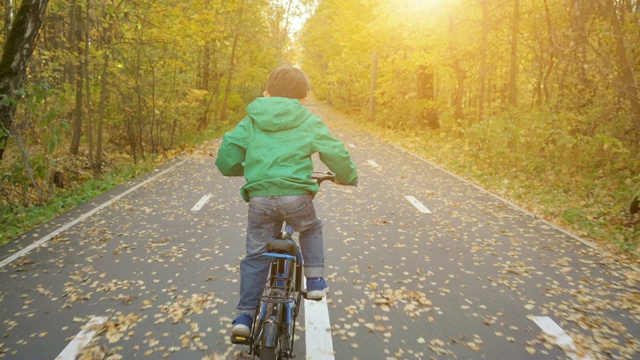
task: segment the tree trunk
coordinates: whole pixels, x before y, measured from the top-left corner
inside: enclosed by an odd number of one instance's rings
[[[588,74],[589,67],[584,65],[589,63],[587,55],[588,42],[586,24],[592,15],[589,10],[589,3],[579,0],[571,0],[567,2],[567,9],[569,13],[570,46],[564,48],[563,58],[564,62],[564,67],[562,75],[558,83],[559,95],[556,97],[561,101],[566,101],[573,105],[574,109],[581,109],[592,103],[594,94],[594,85]]]
[[[377,89],[378,65],[378,60],[379,56],[377,50],[372,50],[372,63],[370,91],[369,102],[369,117],[370,121],[374,121],[376,116],[376,98],[375,94]]]
[[[109,74],[110,52],[109,45],[111,42],[111,33],[114,25],[112,20],[106,10],[106,3],[102,2],[102,42],[101,46],[103,51],[103,65],[101,75],[101,80],[100,97],[97,112],[96,151],[96,159],[94,169],[93,167],[94,176],[99,177],[102,172],[102,167],[103,127],[107,103],[109,96]]]
[[[439,122],[439,116],[437,109],[434,105],[434,102],[436,98],[435,93],[435,74],[432,66],[428,65],[423,65],[418,67],[417,76],[417,97],[422,104],[421,114],[423,123],[429,128],[433,129],[437,129],[440,127]]]
[[[90,63],[90,53],[91,39],[90,35],[91,31],[90,13],[90,0],[86,0],[86,7],[85,12],[86,16],[85,37],[83,68],[85,92],[87,120],[87,132],[89,152],[88,153],[88,160],[91,168],[95,168],[94,155],[94,143],[93,124],[91,102],[91,96]]]
[[[97,177],[102,173],[102,137],[104,120],[106,109],[106,104],[108,97],[108,80],[109,54],[107,50],[105,50],[103,56],[103,65],[101,81],[100,101],[98,107],[96,150],[96,162],[94,168],[94,173]]]
[[[460,64],[460,60],[457,53],[458,52],[457,45],[457,34],[453,16],[449,16],[449,43],[448,45],[452,60],[450,66],[453,68],[456,75],[456,89],[453,98],[455,109],[455,120],[463,119],[464,115],[463,106],[464,90],[466,75]]]
[[[220,116],[221,120],[225,120],[227,115],[226,114],[228,99],[231,91],[232,77],[234,72],[235,64],[235,58],[240,31],[242,27],[242,22],[243,8],[244,6],[243,1],[241,1],[239,10],[238,21],[235,31],[230,60],[230,64],[222,107],[221,114]]]
[[[539,73],[539,78],[537,79],[534,91],[533,106],[539,106],[550,101],[550,92],[549,79],[555,67],[557,60],[557,45],[555,37],[555,32],[552,20],[552,15],[549,6],[549,0],[544,0],[545,15],[546,21],[547,39],[546,50],[543,44],[540,47],[540,62],[538,71]],[[545,49],[548,56],[546,63],[542,60],[545,55]]]
[[[82,65],[83,61],[82,36],[82,16],[80,4],[75,0],[72,5],[73,13],[72,17],[74,24],[74,41],[76,48],[77,59],[75,67],[75,76],[76,96],[74,113],[73,114],[74,118],[72,126],[73,132],[70,147],[70,154],[77,155],[79,151],[80,139],[82,134],[83,102],[83,91],[84,77]]]
[[[485,107],[485,102],[487,97],[487,93],[486,89],[488,72],[487,66],[488,48],[488,38],[490,22],[489,17],[489,0],[481,0],[482,10],[482,27],[481,50],[480,58],[481,57],[479,80],[478,112],[478,120],[482,121],[484,117]]]
[[[520,5],[519,0],[513,0],[514,8],[512,22],[510,67],[510,71],[508,91],[508,102],[510,106],[515,107],[517,106],[517,84],[518,62],[518,39],[519,33],[520,11]]]
[[[33,51],[46,9],[49,0],[24,0],[17,13],[9,35],[6,39],[0,63],[0,160],[2,160],[17,104],[17,91],[22,87],[28,61]]]
[[[636,135],[640,138],[640,96],[637,79],[633,71],[633,64],[629,62],[625,42],[625,35],[623,32],[621,21],[618,17],[618,13],[613,0],[607,0],[607,10],[609,14],[614,37],[616,44],[616,51],[617,63],[619,70],[619,74],[620,88],[624,97],[629,100],[630,106],[631,116],[634,122],[636,130]]]
[[[141,159],[144,161],[146,160],[145,153],[143,135],[144,137],[144,124],[142,84],[143,79],[141,74],[142,66],[141,62],[142,58],[142,40],[141,35],[138,31],[138,39],[139,45],[136,51],[136,69],[135,80],[136,102],[136,120],[134,128],[134,139],[138,139],[133,142],[133,146],[139,146]]]

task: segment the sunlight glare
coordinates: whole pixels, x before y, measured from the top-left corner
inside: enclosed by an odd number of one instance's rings
[[[401,0],[402,5],[407,8],[414,11],[418,12],[434,8],[444,3],[447,0]]]

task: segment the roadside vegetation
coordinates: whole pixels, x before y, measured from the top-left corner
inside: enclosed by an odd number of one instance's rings
[[[640,191],[640,90],[636,74],[640,64],[638,37],[640,33],[640,3],[632,1],[554,1],[524,2],[520,0],[483,1],[355,1],[323,0],[304,28],[301,39],[304,68],[312,79],[318,98],[357,116],[365,128],[476,183],[532,212],[620,255],[640,256],[640,216],[638,206]]]
[[[127,154],[123,154],[115,149],[110,152],[114,157],[105,157],[101,176],[93,176],[85,152],[80,155],[57,159],[56,169],[65,176],[62,184],[50,184],[40,187],[40,194],[29,184],[29,180],[25,175],[26,171],[10,171],[1,163],[0,168],[5,175],[1,178],[2,194],[0,204],[0,246],[30,230],[51,220],[55,217],[124,183],[144,175],[178,156],[193,152],[206,141],[221,136],[229,126],[205,131],[189,139],[179,148],[150,158],[146,161],[134,163]],[[47,176],[38,173],[46,167],[35,165],[34,177],[40,181]],[[10,166],[24,166],[16,159]]]
[[[220,135],[243,116],[245,105],[260,95],[268,72],[281,63],[299,64],[310,77],[315,96],[356,120],[359,126],[436,163],[622,257],[640,257],[640,215],[633,205],[640,195],[640,91],[637,77],[640,55],[640,2],[603,0],[589,2],[557,0],[526,2],[520,0],[444,1],[388,0],[152,1],[111,1],[51,0],[22,86],[0,95],[0,224],[0,243],[4,243],[80,203],[141,174],[187,150]],[[3,64],[10,64],[11,23],[9,15],[2,19]],[[309,17],[299,33],[293,32],[294,16]]]
[[[499,147],[485,147],[482,140],[471,137],[459,137],[454,140],[443,130],[392,129],[370,123],[366,116],[360,116],[357,126],[363,131],[371,132],[472,182],[479,186],[512,202],[537,216],[555,224],[582,238],[634,262],[640,260],[640,227],[637,214],[633,215],[629,212],[634,185],[633,176],[619,170],[624,164],[601,166],[600,156],[576,151],[559,159],[541,159],[536,151],[517,154]],[[597,163],[599,170],[592,173],[584,170],[584,165]],[[494,124],[489,121],[486,126],[499,128],[505,124]],[[493,139],[498,143],[504,139]],[[488,134],[492,129],[485,129]]]
[[[8,241],[62,212],[125,181],[140,175],[204,141],[218,136],[244,113],[244,106],[260,94],[269,72],[283,62],[292,62],[294,50],[291,37],[291,18],[304,12],[312,1],[189,1],[36,0],[19,2],[3,2],[0,37],[2,56],[0,69],[0,245]],[[32,28],[41,28],[36,42],[33,36]]]

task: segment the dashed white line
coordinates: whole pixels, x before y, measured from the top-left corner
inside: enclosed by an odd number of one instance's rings
[[[63,350],[54,360],[75,360],[78,356],[80,352],[92,339],[95,336],[97,327],[105,323],[107,319],[106,317],[95,317],[90,320],[74,338]]]
[[[571,359],[576,360],[592,360],[588,355],[584,356],[579,356],[577,353],[577,349],[571,337],[556,323],[549,317],[545,316],[534,316],[532,319],[546,334],[554,338],[557,346],[564,350]]]
[[[549,221],[540,218],[536,215],[530,212],[508,200],[493,193],[479,186],[472,183],[468,180],[424,158],[401,147],[400,146],[391,144],[391,146],[401,151],[409,154],[419,160],[428,164],[432,167],[441,171],[478,190],[483,193],[488,195],[498,200],[524,214],[539,221],[556,230],[593,249],[601,249],[593,243],[586,240],[576,235]],[[635,270],[639,269],[632,265]]]
[[[405,197],[416,209],[422,213],[429,214],[433,213],[428,208],[417,199],[415,197],[411,196],[405,196]]]
[[[369,160],[366,162],[370,165],[375,168],[379,168],[381,166],[373,160]]]
[[[207,203],[212,196],[212,194],[206,194],[208,195],[204,195],[195,205],[191,210],[193,212],[197,212],[201,210],[203,206]]]
[[[327,302],[326,297],[319,301],[311,300],[304,300],[305,317],[306,355],[306,360],[335,360],[335,355],[333,347],[330,322]]]

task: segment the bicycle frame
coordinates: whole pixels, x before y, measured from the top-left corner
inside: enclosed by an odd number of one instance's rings
[[[293,357],[292,351],[294,342],[295,322],[299,311],[302,295],[301,291],[302,275],[302,258],[300,249],[293,239],[293,228],[285,222],[283,231],[267,243],[267,251],[263,256],[272,259],[269,275],[260,298],[260,302],[255,314],[250,338],[232,337],[232,343],[250,345],[248,354],[262,356],[268,348],[277,351],[275,359],[288,359]]]
[[[249,345],[248,355],[256,355],[263,359],[290,359],[294,357],[293,352],[295,324],[300,308],[302,297],[306,297],[302,290],[303,258],[299,247],[293,237],[294,229],[288,224],[284,222],[284,228],[282,232],[267,242],[267,252],[261,255],[271,259],[270,270],[255,314],[250,337],[232,336],[231,341],[235,344]],[[314,178],[319,184],[326,180],[334,181],[333,173],[326,172],[324,173],[314,173]]]

